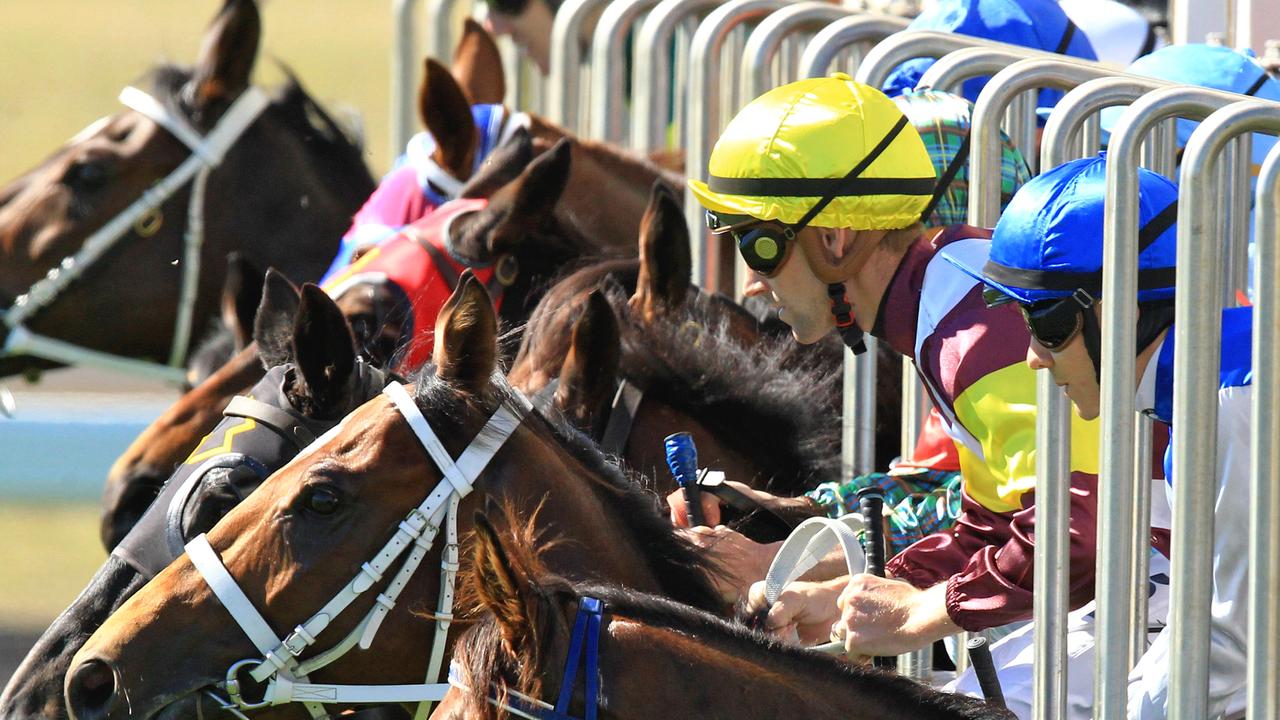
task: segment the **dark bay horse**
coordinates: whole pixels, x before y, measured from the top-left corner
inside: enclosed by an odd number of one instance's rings
[[[305,286],[301,296],[279,273],[268,273],[254,334],[264,362],[273,368],[248,393],[255,403],[242,398],[177,470],[150,511],[101,566],[82,593],[45,631],[0,694],[0,719],[64,718],[63,679],[72,657],[84,641],[122,603],[182,552],[182,544],[211,527],[273,472],[294,457],[309,440],[324,433],[350,411],[380,393],[387,376],[357,358],[349,326],[334,303],[314,285]]]
[[[202,565],[213,555],[275,631],[290,629],[341,589],[373,587],[392,596],[402,587],[404,598],[386,614],[370,653],[348,653],[315,673],[312,681],[339,680],[345,683],[420,683],[433,647],[442,574],[439,569],[446,538],[466,536],[474,510],[490,502],[502,503],[546,535],[548,565],[571,577],[603,579],[662,594],[699,607],[719,610],[721,601],[709,581],[710,565],[657,514],[655,498],[641,492],[580,435],[531,412],[497,374],[499,324],[483,285],[467,274],[438,319],[433,364],[418,377],[412,396],[392,392],[359,408],[340,423],[337,430],[277,472],[200,540]],[[77,653],[67,677],[67,698],[73,718],[191,716],[197,692],[225,679],[229,666],[256,653],[255,644],[227,625],[227,613],[195,567],[190,549],[115,612]],[[390,543],[405,549],[410,532],[426,533],[425,518],[453,517],[460,535],[446,532],[419,557],[428,567],[389,588],[394,552],[369,561],[385,570],[384,581],[351,585],[352,572]],[[312,637],[323,647],[351,634],[376,604],[370,591],[358,596]],[[449,502],[455,482],[469,483],[476,491]],[[308,651],[297,652],[310,663],[317,659]]]
[[[578,270],[552,288],[532,316],[508,379],[530,397],[548,390],[555,405],[581,429],[654,482],[661,495],[674,488],[666,465],[662,439],[673,432],[688,431],[695,437],[700,465],[725,471],[727,477],[783,495],[799,494],[819,483],[839,479],[841,353],[800,347],[786,334],[767,333],[753,316],[723,295],[705,293],[691,283],[690,243],[681,210],[668,190],[657,189],[640,236],[638,260],[605,261]]]
[[[130,108],[92,125],[40,164],[0,190],[0,308],[10,308],[51,270],[84,249],[83,244],[158,182],[189,161],[207,164],[207,184],[197,179],[181,184],[165,202],[138,217],[96,262],[81,258],[78,278],[41,300],[36,292],[22,309],[33,311],[20,323],[34,333],[74,342],[87,349],[164,362],[170,354],[184,278],[195,249],[205,262],[193,286],[192,330],[198,334],[217,313],[225,256],[236,249],[257,268],[276,267],[296,278],[318,277],[336,248],[338,238],[375,184],[362,160],[362,152],[292,78],[254,117],[249,111],[262,92],[249,84],[261,33],[258,10],[252,0],[227,0],[205,37],[199,59],[191,70],[162,65],[150,74],[146,93],[135,91],[128,96]],[[29,355],[0,356],[0,376],[54,366],[50,361]],[[183,239],[193,229],[189,210],[203,183],[203,233],[198,248]],[[215,128],[227,128],[227,143],[201,142],[201,138],[223,135]],[[238,138],[229,130],[247,121]],[[178,361],[185,357],[186,346],[178,348]],[[0,334],[12,337],[6,325]]]
[[[515,282],[504,291],[501,318],[509,327],[521,327],[553,276],[584,256],[632,253],[644,211],[611,199],[633,196],[631,182],[645,182],[645,198],[663,173],[655,167],[609,151],[571,141],[536,157],[533,139],[519,132],[512,142],[494,152],[487,166],[462,189],[464,197],[489,197],[489,204],[481,211],[457,219],[449,233],[459,255],[487,262],[501,252],[513,257],[519,272]],[[144,511],[162,481],[216,423],[228,400],[262,376],[253,348],[241,352],[201,385],[186,394],[150,425],[113,465],[105,482],[101,533],[106,547],[111,548]],[[404,338],[402,298],[390,293],[384,286],[349,290],[341,301],[357,329],[362,352],[381,361],[390,358]],[[580,222],[597,204],[614,205],[617,215],[607,222],[591,227]],[[607,183],[619,165],[628,166],[628,182]],[[594,195],[573,188],[593,184],[597,187]],[[512,354],[517,334],[505,340]],[[610,199],[601,203],[601,192]]]
[[[751,719],[802,718],[809,720],[1009,720],[1011,712],[972,698],[942,693],[904,677],[783,644],[712,615],[662,598],[615,586],[573,584],[549,574],[526,539],[499,534],[482,518],[477,518],[471,588],[488,614],[460,640],[451,677],[456,690],[435,714],[441,720],[493,720],[500,717],[633,719],[666,717]]]

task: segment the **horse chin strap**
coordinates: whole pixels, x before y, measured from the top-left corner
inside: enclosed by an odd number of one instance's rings
[[[152,96],[131,86],[120,92],[119,101],[158,124],[189,148],[192,154],[167,176],[150,187],[133,203],[88,237],[74,255],[65,258],[3,311],[3,323],[7,332],[0,355],[27,354],[67,364],[88,364],[136,374],[159,376],[167,381],[181,383],[186,377],[180,366],[184,362],[191,337],[200,270],[200,256],[203,239],[203,201],[209,173],[220,165],[226,154],[270,103],[264,92],[254,87],[247,88],[229,107],[212,130],[204,136]],[[111,249],[130,229],[146,226],[149,234],[158,230],[158,223],[148,221],[168,199],[189,181],[194,181],[189,201],[182,262],[182,287],[168,365],[121,357],[33,333],[25,325],[36,313],[45,308]]]
[[[425,719],[433,702],[442,699],[449,685],[440,681],[446,638],[450,625],[459,558],[457,515],[460,500],[471,492],[474,483],[531,409],[525,397],[515,392],[515,406],[502,404],[455,462],[404,387],[393,381],[382,391],[407,423],[444,477],[433,491],[401,521],[394,535],[324,607],[281,640],[236,583],[203,533],[186,546],[187,554],[212,591],[264,657],[242,660],[229,667],[223,686],[232,705],[247,710],[300,701],[315,718],[327,717],[324,704],[393,703],[420,703],[415,718]],[[442,526],[445,532],[435,630],[425,683],[413,685],[341,685],[309,683],[306,676],[334,662],[358,644],[363,651],[369,649],[381,625],[432,546]],[[379,582],[407,549],[405,560],[362,621],[338,644],[304,661],[300,657],[338,615]],[[254,681],[269,683],[261,701],[251,703],[243,697],[239,674],[246,671]],[[315,442],[322,445],[332,436],[333,430]]]

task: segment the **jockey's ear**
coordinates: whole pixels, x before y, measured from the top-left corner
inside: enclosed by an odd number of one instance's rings
[[[263,273],[255,267],[238,252],[231,252],[227,257],[228,266],[221,299],[220,310],[221,321],[231,330],[235,340],[235,348],[237,352],[244,349],[253,339],[253,330],[257,309],[262,297],[264,288]]]
[[[629,302],[630,309],[646,321],[652,321],[657,314],[683,306],[687,298],[691,283],[692,264],[689,236],[680,205],[674,193],[666,184],[658,181],[653,186],[648,207],[642,221],[639,243],[640,267],[636,290]]]
[[[502,104],[505,97],[505,77],[500,53],[492,35],[473,19],[465,18],[463,33],[453,57],[453,75],[473,104]]]
[[[523,648],[537,648],[534,620],[537,616],[537,595],[533,587],[533,579],[527,570],[512,562],[512,557],[504,547],[497,532],[486,515],[477,512],[474,517],[475,538],[473,563],[475,579],[472,585],[483,608],[493,613],[501,629],[504,645],[510,654],[519,657]]]
[[[468,99],[460,86],[446,68],[432,58],[425,61],[423,80],[419,90],[419,110],[421,119],[426,129],[433,136],[436,146],[431,158],[456,178],[464,181],[470,177],[479,142],[479,137]]]
[[[299,305],[299,294],[293,284],[279,271],[271,267],[266,273],[262,297],[254,323],[254,339],[258,346],[258,355],[263,366],[266,370],[292,360],[292,340],[294,321]]]
[[[434,339],[433,360],[437,366],[436,375],[472,393],[478,393],[488,387],[492,375],[497,367],[497,319],[490,296],[484,286],[468,269],[463,272],[458,286],[442,308],[437,318]]]
[[[603,292],[596,290],[589,295],[584,313],[573,325],[570,347],[561,368],[555,399],[558,406],[576,426],[595,435],[596,426],[607,414],[605,410],[612,398],[621,360],[620,338],[618,326],[613,310]]]
[[[355,371],[356,352],[350,326],[335,302],[318,286],[308,283],[302,288],[301,301],[294,324],[293,343],[294,362],[298,369],[297,380],[291,391],[291,400],[299,400],[312,406],[310,410],[320,413],[343,404],[347,397]]]
[[[191,104],[196,124],[204,129],[211,128],[229,104],[248,87],[258,51],[261,33],[261,19],[254,0],[226,0],[223,7],[212,23],[203,40],[200,52],[191,78],[184,90],[185,98]]]

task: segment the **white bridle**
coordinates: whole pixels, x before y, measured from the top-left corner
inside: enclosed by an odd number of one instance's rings
[[[401,521],[393,537],[323,608],[281,640],[231,576],[203,533],[188,543],[185,550],[198,572],[264,658],[238,661],[227,670],[225,687],[232,706],[247,710],[293,702],[303,702],[314,718],[326,717],[323,704],[390,703],[419,702],[416,718],[425,719],[433,702],[443,698],[450,684],[440,681],[447,633],[450,627],[459,557],[457,514],[460,500],[471,492],[475,481],[532,408],[525,398],[515,391],[515,406],[502,404],[455,462],[403,386],[392,381],[384,390],[444,477],[429,495]],[[425,683],[405,685],[342,685],[310,683],[305,676],[332,663],[358,644],[363,651],[369,649],[381,624],[426,555],[443,525],[445,532],[435,630]],[[364,619],[338,644],[302,662],[300,658],[332,620],[378,582],[407,548],[409,554]],[[248,702],[241,696],[238,675],[244,668],[256,682],[269,682],[261,702]],[[329,441],[336,429],[316,440],[316,446]]]
[[[199,277],[203,236],[203,203],[208,174],[220,165],[226,154],[269,104],[269,99],[260,89],[249,87],[231,105],[211,131],[204,136],[154,97],[130,86],[120,92],[119,101],[163,127],[191,150],[191,155],[171,173],[142,193],[139,198],[86,239],[77,253],[65,258],[3,311],[3,321],[9,330],[0,355],[28,354],[67,364],[85,364],[182,383],[185,374],[182,369],[191,335]],[[24,325],[33,315],[50,304],[145,216],[156,211],[173,194],[193,178],[182,262],[182,287],[168,365],[118,356],[34,333]]]

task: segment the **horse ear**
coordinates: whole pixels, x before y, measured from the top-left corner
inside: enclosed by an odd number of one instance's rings
[[[274,268],[270,268],[266,273],[263,292],[254,323],[254,339],[258,346],[259,357],[266,370],[292,360],[292,337],[294,321],[299,305],[298,291],[288,279]]]
[[[429,57],[425,62],[423,79],[419,93],[419,110],[421,119],[425,127],[435,140],[436,149],[433,155],[438,163],[455,177],[465,178],[470,176],[479,140],[469,101],[458,83],[445,67]]]
[[[505,78],[501,56],[492,35],[473,19],[467,18],[464,23],[464,30],[453,58],[453,75],[474,104],[502,104],[505,97]]]
[[[489,198],[499,189],[512,182],[529,166],[534,156],[533,141],[527,129],[522,127],[514,131],[510,139],[492,151],[478,170],[459,192],[460,198]]]
[[[635,293],[629,303],[632,310],[639,313],[645,321],[650,321],[660,312],[682,306],[686,299],[691,283],[692,264],[689,236],[680,205],[671,189],[659,180],[652,188],[649,205],[643,218],[640,236],[640,269]]]
[[[534,634],[537,598],[530,575],[514,563],[504,548],[494,527],[484,514],[477,512],[474,516],[475,541],[473,546],[476,595],[484,608],[493,613],[500,627],[504,643],[511,654],[518,655],[519,651]]]
[[[585,313],[573,324],[570,347],[562,366],[555,398],[558,404],[578,427],[593,430],[597,411],[604,407],[613,391],[621,357],[619,329],[613,310],[602,291],[596,290],[589,296]]]
[[[255,0],[226,0],[222,9],[214,20],[205,36],[188,89],[196,108],[203,111],[214,103],[228,103],[248,87],[258,51],[261,33],[261,20]],[[199,118],[206,125],[216,119],[208,116]]]
[[[224,325],[230,329],[235,339],[235,347],[237,352],[241,350],[253,340],[253,328],[258,306],[264,293],[263,273],[255,268],[238,252],[231,252],[227,258],[228,267],[221,300],[221,319]]]
[[[571,145],[568,139],[561,139],[548,151],[532,162],[516,181],[507,186],[510,192],[509,207],[505,220],[489,234],[490,252],[496,255],[513,250],[514,244],[524,237],[528,229],[545,225],[552,220],[556,206],[568,182],[571,166]],[[503,204],[498,195],[491,204],[495,210]]]
[[[497,320],[489,294],[481,282],[466,269],[462,275],[458,286],[443,307],[438,316],[435,329],[433,359],[437,367],[436,376],[462,386],[475,394],[487,387],[491,376],[497,367]]]
[[[298,370],[298,381],[293,389],[294,393],[308,397],[318,409],[333,408],[340,403],[354,373],[356,352],[350,326],[334,301],[317,285],[308,282],[303,287],[293,332],[293,357]]]

